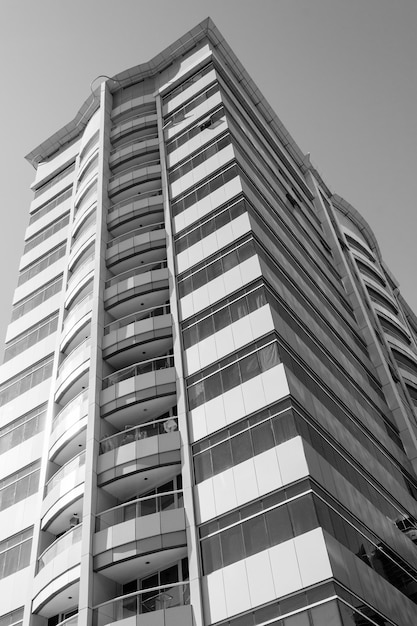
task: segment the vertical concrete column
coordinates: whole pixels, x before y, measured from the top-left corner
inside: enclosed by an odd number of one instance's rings
[[[92,608],[96,601],[95,596],[93,561],[93,537],[95,529],[95,515],[97,508],[97,459],[99,451],[100,429],[100,396],[102,384],[102,344],[104,320],[104,307],[103,298],[106,270],[107,219],[108,201],[107,190],[109,175],[108,159],[110,148],[110,117],[112,97],[104,81],[100,89],[100,115],[97,208],[95,263],[91,333],[91,356],[89,378],[89,394],[88,421],[86,439],[85,484],[83,518],[82,545],[78,626],[89,626],[92,622]]]
[[[156,99],[158,124],[159,145],[161,164],[161,176],[164,207],[164,217],[167,240],[167,260],[169,275],[170,306],[173,324],[173,344],[176,379],[178,422],[181,441],[181,465],[186,523],[186,530],[189,566],[190,590],[190,601],[192,608],[194,622],[196,626],[204,626],[201,584],[199,546],[195,516],[193,490],[193,465],[188,426],[183,361],[183,355],[179,317],[178,295],[176,284],[176,268],[168,180],[164,137],[162,107],[162,98],[158,95]]]

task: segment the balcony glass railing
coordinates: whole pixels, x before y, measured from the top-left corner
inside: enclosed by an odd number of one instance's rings
[[[109,184],[113,183],[115,180],[127,174],[147,168],[153,166],[160,165],[160,159],[155,159],[147,162],[140,163],[136,165],[130,167],[116,174],[109,179]]]
[[[121,318],[105,326],[104,331],[104,336],[114,331],[127,326],[138,321],[142,321],[148,319],[164,315],[170,314],[171,311],[169,303],[168,305],[159,306],[148,309],[142,310]]]
[[[156,131],[155,133],[151,133],[142,137],[131,140],[123,144],[119,147],[112,150],[110,154],[110,158],[111,157],[118,152],[120,152],[129,147],[132,145],[138,144],[138,145],[145,141],[158,138],[158,134]]]
[[[169,492],[153,495],[123,504],[108,510],[96,516],[96,532],[106,529],[126,521],[169,510],[178,509],[183,507],[183,491],[173,491]]]
[[[64,335],[72,326],[75,319],[83,317],[83,315],[92,309],[92,304],[93,294],[89,293],[79,301],[70,311],[64,321],[63,326],[63,333]]]
[[[85,465],[85,450],[76,457],[72,459],[58,470],[46,484],[45,487],[45,496],[49,494],[64,478],[82,467]]]
[[[78,395],[65,405],[61,411],[57,414],[52,423],[52,433],[57,429],[63,430],[68,428],[79,419],[83,416],[87,415],[88,407],[88,389],[81,391]]]
[[[148,198],[157,196],[161,196],[162,201],[162,190],[160,187],[159,189],[146,191],[135,195],[125,200],[119,202],[111,206],[108,210],[108,214],[125,206],[127,206],[141,200]]]
[[[117,275],[107,280],[105,284],[105,289],[120,282],[128,279],[134,276],[139,275],[146,272],[166,268],[167,266],[167,262],[168,261],[164,260],[159,262],[152,262],[145,264],[139,266],[127,271]]]
[[[114,599],[101,605],[93,610],[93,626],[104,626],[136,615],[150,613],[156,611],[190,604],[189,582],[180,582],[164,586],[156,587],[125,595]]]
[[[111,451],[129,443],[177,431],[178,429],[178,420],[176,416],[172,416],[161,420],[155,421],[125,429],[124,431],[103,439],[100,443],[100,454],[101,454]]]
[[[81,541],[82,525],[80,524],[71,529],[62,536],[57,539],[42,553],[38,559],[38,572],[42,569],[57,556],[57,555],[70,548],[75,544]]]
[[[62,379],[69,370],[73,370],[90,357],[91,338],[86,338],[83,342],[73,349],[58,367],[58,372],[57,379]]]
[[[95,256],[95,250],[87,258],[83,260],[83,264],[72,274],[68,277],[67,290],[68,293],[72,289],[73,285],[77,283],[82,275],[86,273],[92,269],[92,262]]]
[[[160,357],[129,366],[110,375],[103,379],[103,390],[124,380],[144,374],[174,367],[174,356],[163,356],[165,357]]]
[[[151,232],[158,230],[164,229],[165,223],[160,221],[159,223],[147,225],[140,228],[135,229],[119,236],[115,238],[107,243],[107,248],[109,248],[133,237]]]

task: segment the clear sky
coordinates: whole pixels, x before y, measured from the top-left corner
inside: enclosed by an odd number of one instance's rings
[[[22,157],[70,120],[90,93],[89,83],[100,74],[112,75],[147,61],[209,15],[303,151],[311,153],[311,160],[332,191],[343,197],[361,213],[373,229],[385,259],[412,308],[417,312],[416,273],[417,123],[417,0],[117,0],[0,0],[0,79],[2,84],[0,106],[2,125],[0,158],[1,208],[0,278],[2,305],[0,309],[0,352],[11,311],[11,303],[32,193],[29,189],[34,171]]]

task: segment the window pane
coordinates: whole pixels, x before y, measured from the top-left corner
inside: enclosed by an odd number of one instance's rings
[[[222,563],[220,543],[220,535],[216,535],[205,540],[201,542],[201,546],[202,550],[203,570],[204,576],[222,567]]]
[[[225,531],[220,535],[223,558],[223,566],[236,562],[244,558],[244,546],[241,526],[238,525]]]
[[[318,525],[313,503],[311,496],[305,496],[288,504],[291,519],[294,530],[295,536],[302,534],[317,527]]]
[[[280,506],[266,513],[266,521],[271,545],[277,545],[293,537],[293,534],[288,510],[286,506]]]
[[[267,303],[265,293],[263,288],[251,293],[247,296],[248,307],[250,312],[254,311],[261,307]]]
[[[226,307],[216,312],[213,317],[214,321],[214,327],[216,332],[227,326],[231,323],[229,308]]]
[[[253,453],[251,441],[248,430],[238,435],[231,439],[231,445],[232,449],[233,461],[235,465],[253,457]]]
[[[237,363],[232,365],[221,370],[221,375],[223,386],[223,393],[239,385],[240,385],[240,381],[239,368]]]
[[[201,482],[207,478],[213,475],[212,465],[211,460],[211,455],[210,451],[205,451],[200,454],[194,457],[194,464],[196,480],[197,483]]]
[[[239,361],[242,382],[247,381],[259,374],[259,367],[258,363],[257,352],[250,355]]]
[[[248,314],[248,309],[247,304],[245,298],[241,298],[241,299],[235,302],[230,305],[230,314],[233,322],[237,321]]]
[[[246,556],[258,553],[265,549],[269,546],[269,543],[264,515],[260,515],[243,523],[242,527],[246,552]]]
[[[222,386],[220,373],[217,373],[207,378],[204,382],[206,402],[222,394]]]
[[[259,454],[275,446],[274,437],[272,429],[272,425],[270,419],[268,421],[253,428],[251,432],[252,436],[252,440],[255,454]]]
[[[198,327],[198,331],[199,341],[201,341],[209,336],[213,334],[214,330],[213,320],[212,316],[210,316],[199,322]]]
[[[203,382],[199,382],[192,386],[188,390],[188,395],[190,408],[191,410],[196,407],[205,402],[205,398],[204,393],[204,386]]]
[[[223,266],[223,271],[226,272],[231,269],[235,267],[239,263],[237,251],[233,250],[222,258]]]
[[[210,281],[222,275],[222,266],[221,261],[220,259],[216,261],[207,266],[207,280]]]
[[[278,445],[298,435],[295,425],[293,416],[291,412],[289,412],[274,418],[272,424],[274,432],[276,443]]]
[[[219,473],[232,466],[233,465],[230,441],[226,441],[211,449],[212,456],[213,470],[213,474]]]
[[[277,344],[273,343],[261,349],[258,353],[261,372],[267,371],[269,369],[280,363],[278,352]]]

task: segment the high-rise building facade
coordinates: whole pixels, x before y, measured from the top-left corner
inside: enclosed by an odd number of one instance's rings
[[[354,207],[332,193],[275,115],[211,21],[205,21],[151,61],[105,80],[85,102],[75,119],[27,155],[36,170],[29,220],[0,375],[0,626],[105,626],[123,621],[123,626],[250,626],[268,624],[283,626],[415,626],[417,619],[417,320],[383,261],[373,232]]]

